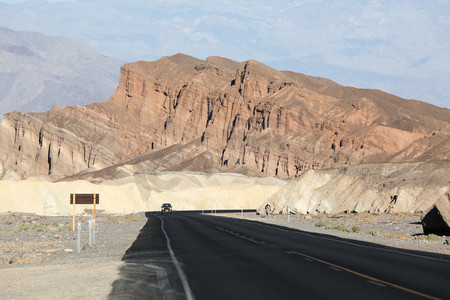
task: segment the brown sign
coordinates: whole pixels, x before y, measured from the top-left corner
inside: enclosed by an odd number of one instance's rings
[[[75,194],[70,194],[70,204],[73,204],[73,200],[74,196],[75,195],[75,204],[94,204],[94,195],[95,195],[95,204],[99,204],[99,194]]]

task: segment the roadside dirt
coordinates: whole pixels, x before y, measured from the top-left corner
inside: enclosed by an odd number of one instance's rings
[[[80,253],[77,252],[77,231],[72,231],[72,217],[63,216],[53,217],[38,216],[33,214],[0,214],[0,289],[2,293],[1,299],[107,299],[112,287],[112,283],[119,277],[119,268],[122,264],[121,258],[134,241],[146,221],[144,213],[125,215],[99,215],[96,223],[95,245],[89,246],[88,223],[90,216],[77,217],[82,223]]]

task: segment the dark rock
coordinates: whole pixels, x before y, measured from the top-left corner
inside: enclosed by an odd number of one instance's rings
[[[10,264],[14,264],[21,260],[23,257],[24,253],[20,252],[22,253],[17,253],[14,255],[13,256],[9,261],[8,263]]]
[[[428,234],[432,233],[442,235],[450,235],[450,191],[448,191],[438,199],[437,202],[424,213],[421,218],[423,229],[425,234]]]

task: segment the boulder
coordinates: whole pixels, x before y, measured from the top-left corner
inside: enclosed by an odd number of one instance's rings
[[[449,190],[437,200],[437,202],[424,213],[421,218],[423,229],[425,234],[429,234],[432,233],[442,235],[450,235],[450,190]]]

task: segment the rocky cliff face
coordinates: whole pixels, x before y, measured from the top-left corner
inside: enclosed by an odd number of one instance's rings
[[[58,179],[77,174],[78,178],[114,177],[137,172],[176,170],[234,172],[250,175],[289,178],[309,170],[379,162],[401,162],[450,159],[450,111],[417,101],[409,101],[375,90],[361,90],[342,86],[327,80],[294,73],[277,71],[255,61],[237,62],[213,56],[205,61],[180,54],[153,62],[140,62],[123,65],[119,85],[109,102],[75,107],[54,107],[49,113],[25,114],[14,112],[6,115],[0,127],[0,157],[2,177],[8,177],[12,171],[22,178],[43,174]]]

